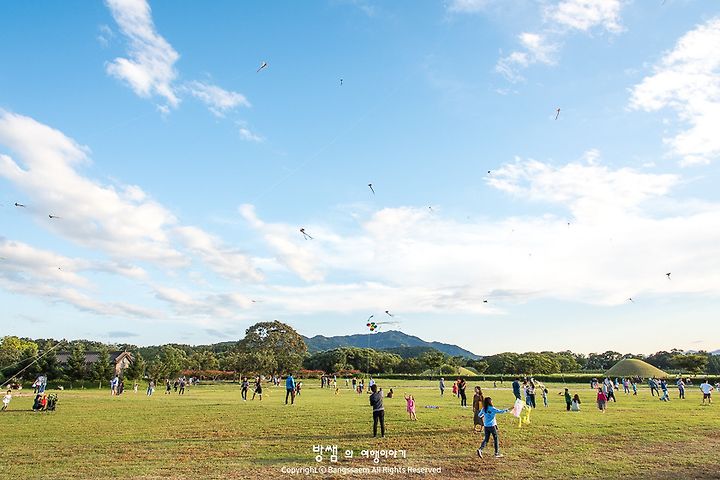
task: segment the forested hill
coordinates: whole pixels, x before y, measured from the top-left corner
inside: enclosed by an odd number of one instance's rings
[[[399,331],[389,331],[370,334],[361,334],[327,337],[320,335],[308,338],[303,336],[309,352],[313,353],[341,347],[349,347],[370,348],[378,350],[392,351],[403,356],[403,349],[418,348],[435,349],[450,356],[461,356],[473,359],[479,358],[479,356],[458,346],[439,342],[428,342],[414,336],[408,335]]]

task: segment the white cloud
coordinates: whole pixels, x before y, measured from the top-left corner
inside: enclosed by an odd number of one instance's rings
[[[191,255],[196,256],[216,273],[227,278],[259,280],[262,275],[252,266],[252,259],[238,251],[224,246],[222,241],[197,227],[181,225],[173,214],[161,204],[151,199],[140,187],[132,185],[103,185],[81,174],[78,167],[88,164],[87,150],[60,132],[27,117],[7,112],[0,112],[0,143],[19,155],[21,165],[9,156],[0,154],[0,176],[14,183],[28,198],[28,208],[23,212],[35,217],[42,226],[78,245],[103,252],[115,261],[95,265],[91,268],[142,278],[145,272],[133,263],[144,260],[167,268],[178,268],[190,265]],[[50,221],[47,216],[50,212],[60,215],[61,219]]]
[[[429,213],[426,208],[384,208],[360,223],[360,228],[343,234],[318,225],[306,226],[316,239],[304,242],[294,226],[262,222],[250,206],[240,207],[244,218],[265,237],[266,243],[277,253],[277,259],[309,284],[302,286],[268,285],[262,297],[271,305],[295,313],[373,311],[384,307],[413,313],[451,311],[455,312],[498,313],[505,305],[540,297],[603,305],[620,305],[630,296],[681,294],[720,295],[720,206],[696,205],[671,199],[670,195],[681,179],[676,175],[650,174],[627,168],[614,169],[597,164],[599,152],[591,150],[584,155],[585,161],[556,166],[532,160],[518,160],[494,170],[488,184],[523,201],[546,203],[553,212],[525,217],[460,221]],[[671,285],[663,274],[668,271],[681,272]],[[350,278],[350,283],[337,282],[337,278]]]
[[[623,29],[620,24],[620,14],[623,4],[623,0],[563,0],[556,4],[544,7],[543,26],[541,33],[526,32],[519,34],[518,39],[522,49],[514,51],[499,59],[494,70],[512,82],[525,80],[519,72],[523,69],[535,64],[553,65],[557,64],[557,55],[560,48],[560,41],[566,35],[574,31],[589,33],[598,28],[602,29],[611,33],[620,33]]]
[[[558,44],[549,43],[545,35],[527,32],[523,32],[517,37],[525,51],[514,51],[499,60],[496,65],[495,70],[514,83],[523,79],[518,70],[537,63],[549,65],[556,64],[555,55],[559,48]]]
[[[186,88],[192,95],[207,105],[210,111],[217,116],[222,117],[228,112],[240,106],[249,107],[251,106],[245,96],[237,92],[225,90],[218,86],[198,81],[192,81],[187,84]]]
[[[220,239],[196,227],[190,226],[181,226],[174,229],[173,233],[178,239],[193,255],[197,255],[211,269],[222,276],[233,279],[258,281],[263,279],[262,274],[256,270],[250,257],[236,249],[232,249],[224,245]]]
[[[242,205],[239,209],[240,214],[251,226],[262,234],[266,243],[277,257],[278,262],[297,274],[306,281],[321,281],[324,277],[319,256],[312,252],[318,246],[313,243],[303,240],[298,228],[289,225],[277,224],[267,224],[258,218],[252,205]]]
[[[79,310],[105,316],[115,316],[149,318],[160,318],[163,313],[123,302],[107,302],[98,300],[78,290],[92,288],[91,282],[76,272],[83,270],[102,270],[107,265],[95,265],[85,260],[66,257],[46,250],[38,249],[22,242],[12,241],[0,237],[0,287],[9,292],[43,299],[53,302],[62,302],[73,306]]]
[[[177,76],[175,65],[180,56],[173,48],[156,30],[152,19],[150,5],[144,0],[105,0],[121,32],[129,39],[128,58],[119,57],[107,64],[107,72],[111,75],[128,83],[135,93],[142,97],[149,98],[155,95],[163,97],[171,107],[176,107],[180,101],[176,94],[172,84]]]
[[[264,142],[264,137],[260,136],[252,131],[245,122],[237,122],[238,130],[241,139],[248,141],[259,143]]]
[[[620,33],[623,29],[620,23],[620,12],[623,5],[623,0],[565,0],[545,8],[545,20],[553,27],[557,26],[586,32],[598,27],[613,33]]]
[[[671,51],[666,53],[654,69],[654,73],[646,77],[631,90],[630,108],[648,111],[656,111],[666,108],[675,109],[681,122],[687,125],[686,129],[665,140],[674,154],[680,157],[682,165],[703,164],[708,163],[720,155],[720,136],[717,129],[720,124],[720,44],[720,17],[715,17],[683,35]]]
[[[626,215],[641,207],[644,201],[663,196],[669,193],[672,187],[679,183],[679,177],[671,174],[655,174],[643,173],[626,167],[615,170],[596,164],[600,154],[594,149],[584,154],[585,160],[591,160],[588,165],[577,163],[571,163],[557,167],[534,160],[518,160],[512,164],[507,164],[493,171],[492,177],[488,179],[488,183],[495,188],[532,201],[544,201],[567,206],[577,219],[596,220],[600,217],[605,218],[617,215]]]
[[[490,4],[492,0],[451,0],[447,7],[449,11],[453,12],[464,13],[477,13],[482,11]]]

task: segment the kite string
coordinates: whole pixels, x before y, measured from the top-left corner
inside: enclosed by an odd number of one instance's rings
[[[17,372],[0,386],[0,388],[4,387],[8,383],[14,379],[16,379],[19,375],[41,359],[56,348],[62,344],[62,342],[58,342],[56,345],[49,349],[44,353],[18,372]],[[19,363],[21,362],[16,362]],[[4,367],[7,368],[9,367]]]

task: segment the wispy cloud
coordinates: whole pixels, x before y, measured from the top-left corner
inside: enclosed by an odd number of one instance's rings
[[[251,130],[246,122],[237,122],[238,129],[238,133],[243,140],[253,142],[260,143],[265,141],[265,138],[257,134]]]
[[[520,71],[534,64],[555,65],[563,37],[571,33],[578,32],[590,33],[597,30],[616,34],[623,31],[620,21],[620,15],[624,0],[563,0],[555,4],[547,5],[543,8],[543,25],[539,33],[527,32],[521,33],[518,37],[521,49],[515,50],[499,59],[494,70],[512,82],[525,80]]]
[[[623,5],[623,0],[564,0],[552,5],[545,6],[544,12],[545,20],[550,24],[551,28],[562,28],[586,32],[596,28],[600,28],[612,33],[620,33],[623,29],[620,23],[620,12]]]
[[[245,96],[237,92],[229,91],[215,85],[199,81],[192,81],[187,84],[186,87],[190,94],[204,103],[215,116],[223,117],[226,112],[233,110],[240,106],[247,107],[251,107],[250,103]]]
[[[128,83],[137,95],[147,98],[157,95],[163,98],[169,106],[176,107],[180,102],[172,85],[177,76],[175,65],[180,56],[167,40],[157,33],[152,19],[150,5],[144,0],[105,0],[123,35],[128,39],[128,58],[119,57],[108,63],[106,67],[109,74]]]
[[[665,54],[654,68],[654,73],[646,77],[631,90],[630,108],[638,110],[653,111],[669,108],[676,112],[681,123],[687,125],[686,129],[665,140],[674,154],[681,158],[681,165],[706,164],[720,156],[720,136],[717,129],[720,124],[720,44],[720,17],[715,17],[689,31],[679,39],[673,49]]]
[[[467,13],[477,13],[485,10],[485,8],[494,0],[451,0],[447,6],[447,8],[450,12]]]

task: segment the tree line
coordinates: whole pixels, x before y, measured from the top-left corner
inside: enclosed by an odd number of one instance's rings
[[[36,340],[7,336],[0,341],[0,380],[10,379],[20,372],[19,379],[30,380],[43,373],[51,380],[91,382],[105,382],[115,373],[109,354],[111,350],[129,351],[134,360],[123,373],[125,378],[136,380],[147,378],[158,380],[177,377],[182,374],[224,378],[253,373],[282,375],[310,370],[349,375],[364,373],[377,374],[428,374],[454,374],[461,366],[476,374],[549,374],[605,371],[624,358],[639,358],[665,371],[720,374],[720,356],[705,352],[685,353],[680,350],[662,351],[646,356],[609,351],[585,355],[571,352],[506,352],[477,359],[447,355],[431,348],[405,358],[397,353],[364,348],[345,347],[309,354],[301,336],[289,325],[276,321],[259,323],[249,327],[243,340],[212,345],[195,346],[172,344],[149,347],[137,347],[129,344],[107,345],[98,342],[78,340],[68,342],[49,339]],[[56,354],[61,351],[71,352],[66,362],[61,365]],[[88,352],[96,353],[98,359],[88,365],[85,357]]]

